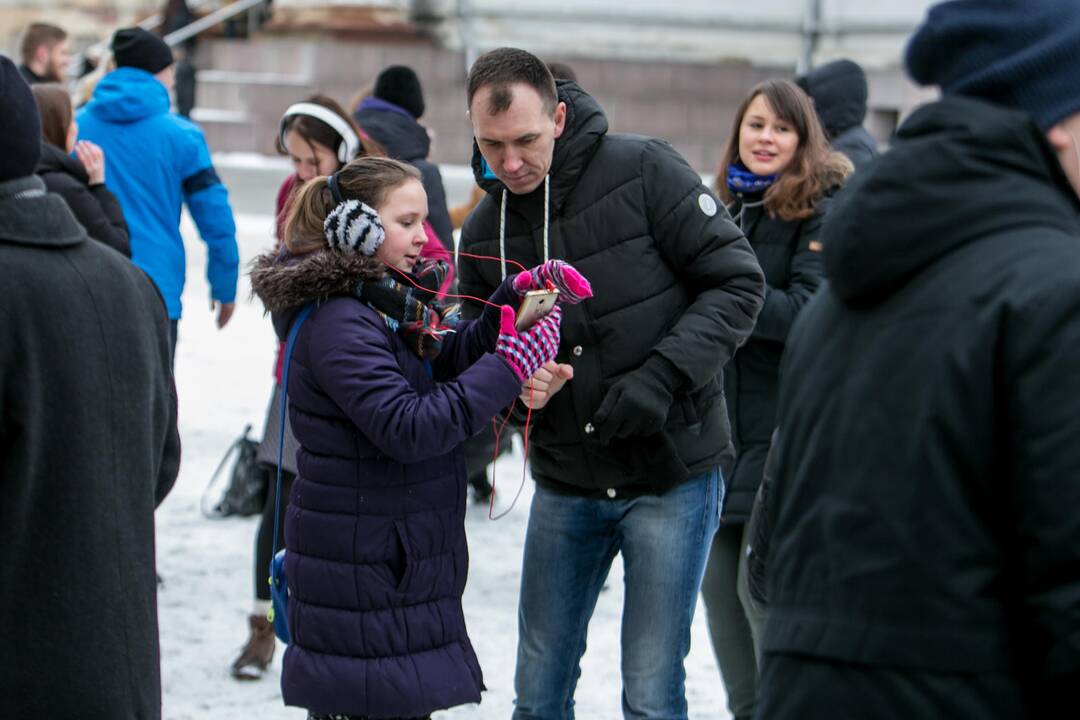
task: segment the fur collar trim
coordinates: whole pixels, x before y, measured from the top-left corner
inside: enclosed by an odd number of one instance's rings
[[[298,257],[291,256],[286,253],[267,253],[256,258],[252,264],[250,274],[253,295],[260,299],[268,313],[277,313],[313,302],[319,303],[334,295],[353,295],[359,282],[381,279],[386,275],[385,265],[375,258],[356,254],[324,250]]]

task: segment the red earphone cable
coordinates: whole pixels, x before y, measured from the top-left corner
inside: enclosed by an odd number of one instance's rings
[[[495,476],[501,436],[516,406],[517,399],[514,400],[501,424],[496,429],[496,418],[491,419],[496,441],[492,463],[492,492],[490,497],[488,514],[489,520],[496,521],[504,517],[513,510],[524,488],[529,451],[528,438],[531,421],[533,389],[530,383],[530,396],[523,433],[524,456],[522,470],[522,480],[514,499],[506,510],[497,515],[493,514],[496,495],[495,489],[496,481]],[[417,289],[437,295],[438,291],[421,286],[403,270],[387,265]],[[473,296],[447,293],[443,297],[476,301],[485,305],[496,308],[500,306],[487,300]],[[497,261],[502,262],[502,258],[459,252],[460,256],[483,260]],[[527,269],[523,265],[508,258],[506,261],[525,271]]]

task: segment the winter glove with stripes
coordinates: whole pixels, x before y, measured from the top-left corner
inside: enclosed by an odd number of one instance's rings
[[[531,290],[555,289],[559,291],[559,301],[568,304],[577,304],[593,295],[589,282],[572,266],[561,260],[553,259],[515,276],[513,284],[516,291],[522,295]]]
[[[561,308],[557,305],[528,329],[519,333],[515,328],[515,311],[507,305],[501,309],[500,332],[496,346],[496,352],[515,372],[523,383],[527,380],[546,362],[553,360],[558,351],[560,340]]]

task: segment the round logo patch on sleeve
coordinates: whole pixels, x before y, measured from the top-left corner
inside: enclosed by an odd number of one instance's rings
[[[703,191],[698,198],[698,204],[702,212],[709,217],[715,216],[718,210],[717,203],[709,193]]]

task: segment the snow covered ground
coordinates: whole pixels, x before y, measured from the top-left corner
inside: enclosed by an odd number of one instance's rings
[[[237,310],[229,326],[219,333],[213,325],[205,276],[205,249],[185,216],[184,227],[189,263],[176,364],[183,456],[179,482],[157,513],[158,570],[165,582],[159,594],[164,716],[167,720],[304,719],[304,711],[282,706],[278,681],[282,648],[279,644],[272,674],[261,681],[240,684],[229,677],[229,664],[246,638],[246,620],[253,598],[252,563],[256,518],[207,521],[199,512],[199,498],[222,453],[249,422],[258,436],[270,392],[274,337],[258,303],[249,300],[249,283],[242,275]],[[469,630],[489,687],[482,703],[436,714],[436,718],[506,719],[512,712],[517,600],[522,546],[532,489],[528,479],[515,509],[498,522],[489,521],[486,507],[470,506],[467,522],[472,566],[464,601]],[[588,644],[577,694],[577,716],[583,720],[620,719],[619,642],[623,571],[617,560],[589,628]],[[725,695],[714,663],[700,601],[687,668],[687,692],[691,719],[728,718]],[[241,215],[237,217],[242,267],[268,246],[272,221],[270,215]],[[522,458],[519,450],[498,463],[496,483],[507,506],[521,483]]]

